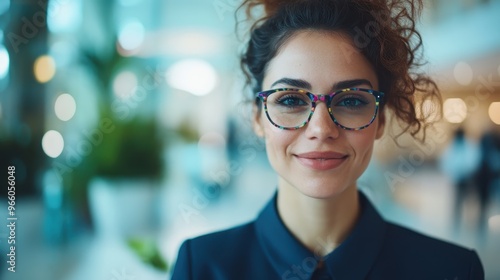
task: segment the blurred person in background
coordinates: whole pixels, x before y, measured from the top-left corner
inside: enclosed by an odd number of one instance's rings
[[[254,221],[237,227],[187,240],[181,246],[172,279],[457,279],[484,279],[482,265],[475,251],[432,238],[384,220],[364,194],[357,190],[357,180],[365,170],[371,158],[374,142],[383,135],[387,115],[405,125],[404,129],[414,137],[428,126],[427,120],[418,118],[415,110],[416,100],[441,99],[435,83],[417,69],[420,62],[416,58],[421,45],[420,35],[415,28],[415,21],[422,8],[422,1],[343,0],[255,1],[248,0],[243,3],[248,15],[254,14],[254,8],[264,6],[265,15],[251,27],[251,37],[241,58],[243,68],[254,93],[254,131],[264,140],[269,161],[278,176],[278,191]]]
[[[463,217],[464,203],[468,194],[472,194],[476,190],[478,190],[474,180],[475,175],[479,167],[480,157],[480,150],[478,145],[467,137],[463,128],[458,128],[455,132],[454,136],[450,144],[445,149],[439,159],[440,168],[443,172],[451,181],[453,185],[455,198],[452,211],[453,215],[453,225],[455,233],[459,231]]]
[[[491,203],[491,195],[500,189],[500,135],[492,131],[488,131],[482,137],[480,143],[480,158],[479,167],[476,174],[476,179],[480,205],[479,229],[480,229],[484,235],[487,232],[488,208]]]

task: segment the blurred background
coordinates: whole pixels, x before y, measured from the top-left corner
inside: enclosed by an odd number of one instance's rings
[[[0,249],[0,279],[168,279],[181,243],[184,239],[252,220],[275,192],[276,178],[267,161],[263,144],[252,132],[238,59],[245,33],[235,33],[234,12],[241,1],[231,0],[109,0],[0,0],[0,153],[2,189],[0,195]],[[444,117],[428,134],[424,145],[404,135],[395,144],[389,133],[376,144],[374,158],[358,184],[386,218],[432,236],[477,250],[484,264],[487,279],[500,279],[500,97],[500,1],[474,0],[428,1],[420,24],[425,47],[426,71],[435,78],[442,90]],[[15,205],[16,273],[8,271],[9,238],[12,234],[8,227],[8,166],[15,166]],[[418,113],[433,117],[436,105],[429,100]]]

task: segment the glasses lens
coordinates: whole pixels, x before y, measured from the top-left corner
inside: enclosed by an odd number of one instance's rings
[[[331,106],[332,114],[337,122],[343,126],[349,128],[359,128],[369,124],[375,115],[376,107],[376,97],[369,92],[350,90],[335,94],[331,102]]]
[[[269,95],[267,99],[267,113],[272,122],[280,126],[289,128],[299,126],[306,122],[311,112],[312,102],[308,95],[304,92],[296,90],[284,90],[275,92]]]
[[[312,111],[312,102],[311,98],[305,91],[297,90],[279,90],[268,95],[266,103],[267,105],[267,113],[270,120],[276,125],[286,128],[295,128],[301,126],[306,123]],[[356,129],[369,125],[375,115],[377,106],[376,101],[376,97],[371,93],[359,90],[347,90],[335,94],[330,103],[331,112],[334,118],[338,123],[346,128]]]

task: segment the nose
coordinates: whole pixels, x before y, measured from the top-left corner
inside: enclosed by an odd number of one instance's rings
[[[334,139],[338,137],[340,133],[340,129],[333,121],[330,115],[327,107],[325,102],[319,102],[316,106],[313,114],[310,120],[306,126],[306,136],[311,139],[325,140],[330,139]]]

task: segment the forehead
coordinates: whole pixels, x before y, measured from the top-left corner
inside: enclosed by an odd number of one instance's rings
[[[309,82],[312,86],[318,90],[326,90],[325,87],[331,87],[332,84],[343,80],[358,79],[363,78],[369,80],[376,89],[378,88],[377,77],[372,66],[359,49],[356,48],[352,40],[349,36],[342,33],[322,31],[300,31],[295,34],[282,46],[277,54],[270,62],[266,71],[263,82],[263,88],[266,89],[275,81],[284,77],[295,79],[302,79]]]

